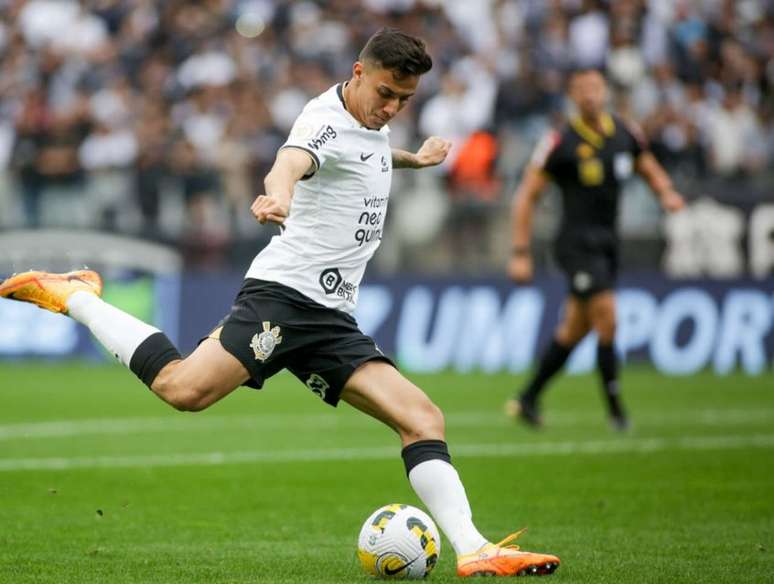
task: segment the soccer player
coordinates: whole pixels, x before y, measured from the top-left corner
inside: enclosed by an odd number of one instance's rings
[[[451,144],[435,136],[427,139],[416,153],[390,148],[388,123],[407,103],[416,91],[420,77],[433,66],[422,41],[393,29],[382,29],[368,41],[353,66],[350,81],[336,85],[308,103],[296,121],[264,182],[266,195],[258,195],[250,210],[260,223],[275,222],[284,228],[253,260],[230,314],[184,359],[165,334],[100,300],[101,278],[92,270],[58,274],[30,272],[13,276],[0,285],[0,295],[68,315],[87,326],[98,340],[165,402],[180,410],[199,411],[244,385],[259,389],[266,379],[286,367],[326,403],[334,406],[341,400],[387,424],[399,434],[408,479],[457,552],[457,571],[461,576],[486,575],[550,574],[560,565],[557,556],[519,551],[511,542],[518,532],[493,545],[475,527],[465,489],[451,461],[445,440],[443,415],[423,391],[400,374],[394,365],[358,327],[352,316],[366,264],[381,242],[393,168],[423,168],[443,162]]]
[[[614,287],[618,266],[616,222],[621,183],[635,171],[645,179],[666,211],[675,212],[684,206],[683,198],[673,187],[670,178],[649,150],[638,129],[605,111],[608,94],[607,81],[598,70],[589,69],[574,71],[569,80],[569,96],[578,111],[561,131],[552,131],[539,144],[515,194],[512,217],[512,253],[508,268],[509,276],[517,282],[526,282],[532,279],[533,271],[530,247],[532,218],[536,202],[549,181],[554,181],[562,192],[563,214],[555,244],[555,256],[569,282],[569,294],[566,300],[562,319],[534,374],[524,390],[506,403],[507,413],[535,427],[542,425],[538,401],[548,382],[563,366],[575,346],[592,330],[598,335],[597,364],[611,422],[615,429],[627,430],[628,420],[619,394],[618,361],[614,347],[616,324]]]

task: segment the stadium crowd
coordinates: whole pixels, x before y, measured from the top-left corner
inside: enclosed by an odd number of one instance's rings
[[[391,125],[393,145],[411,148],[433,133],[451,139],[455,145],[447,163],[437,172],[408,177],[396,172],[389,241],[380,264],[384,270],[432,256],[434,250],[452,250],[451,261],[499,269],[508,251],[506,221],[513,187],[539,136],[565,114],[564,83],[567,72],[578,65],[603,68],[614,86],[614,109],[641,124],[655,152],[689,198],[700,192],[743,207],[772,196],[774,152],[774,2],[768,0],[275,0],[0,0],[0,224],[1,228],[66,226],[121,232],[178,244],[192,263],[217,265],[250,257],[277,229],[255,225],[248,209],[293,121],[307,100],[349,76],[356,49],[380,26],[396,27],[425,38],[436,63],[406,114]],[[653,235],[658,213],[641,186],[629,189],[622,231]],[[553,215],[550,198],[537,233],[549,232]]]

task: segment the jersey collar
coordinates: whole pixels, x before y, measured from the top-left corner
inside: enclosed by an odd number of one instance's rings
[[[570,119],[570,124],[577,133],[585,140],[598,149],[602,147],[606,138],[613,135],[615,131],[615,123],[612,116],[608,113],[604,113],[600,115],[600,126],[602,131],[602,135],[595,129],[586,124],[579,115]]]
[[[341,103],[343,108],[347,111],[346,105],[343,94],[343,90],[345,83],[343,82],[336,85],[336,92],[339,99]]]

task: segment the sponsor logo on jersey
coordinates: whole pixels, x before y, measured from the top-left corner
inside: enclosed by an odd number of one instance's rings
[[[318,395],[321,399],[325,399],[327,392],[331,385],[322,377],[318,373],[314,373],[305,381],[306,386],[314,393]]]
[[[256,360],[265,361],[273,352],[276,346],[282,342],[282,337],[280,336],[281,330],[279,326],[272,327],[269,321],[262,322],[263,331],[259,334],[255,334],[251,340],[250,347],[254,352]]]
[[[319,130],[314,138],[313,138],[306,143],[308,147],[316,151],[323,147],[327,143],[335,139],[338,135],[331,125],[327,125]]]
[[[374,152],[366,153],[364,152],[360,154],[360,160],[364,162],[371,158],[374,154]]]
[[[338,268],[327,268],[320,273],[319,282],[326,295],[335,295],[346,300],[348,302],[354,304],[358,286],[351,282],[344,280]]]
[[[343,280],[343,279],[338,268],[326,268],[320,275],[319,282],[326,294],[330,294],[336,291],[336,290]]]

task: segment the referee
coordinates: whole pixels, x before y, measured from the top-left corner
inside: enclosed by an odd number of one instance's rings
[[[562,319],[527,386],[506,404],[506,412],[534,427],[541,426],[539,399],[548,382],[563,366],[575,346],[592,330],[598,334],[597,363],[611,423],[616,430],[628,429],[628,421],[620,396],[618,381],[618,359],[614,349],[616,322],[614,287],[618,268],[618,242],[616,222],[621,185],[634,171],[644,177],[665,211],[679,211],[685,205],[682,196],[674,189],[670,178],[649,150],[639,131],[606,110],[608,91],[606,80],[598,70],[582,69],[571,73],[568,92],[577,112],[560,131],[552,131],[539,144],[515,194],[512,216],[512,253],[508,267],[509,276],[517,282],[529,282],[534,274],[530,246],[533,211],[537,200],[550,180],[556,183],[562,195],[563,214],[554,248],[556,260],[568,278],[569,288]]]

